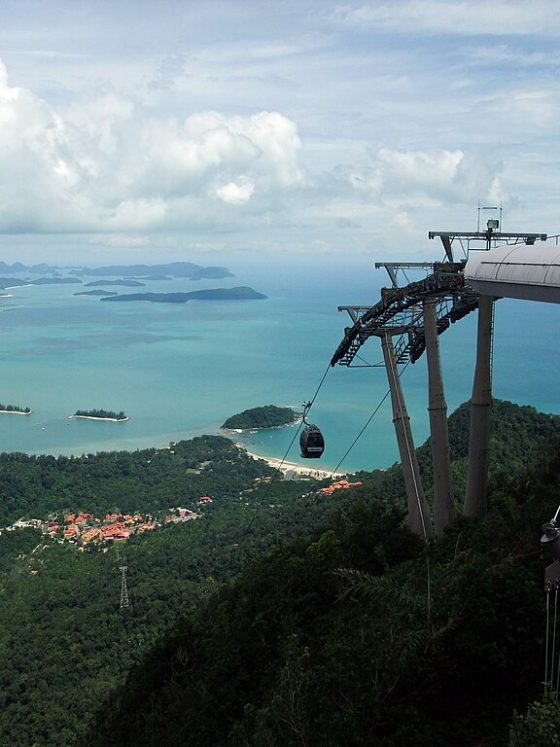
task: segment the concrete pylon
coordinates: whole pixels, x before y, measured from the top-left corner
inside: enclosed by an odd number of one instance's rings
[[[432,528],[429,510],[424,494],[410,426],[410,420],[407,412],[396,366],[393,344],[391,338],[388,334],[384,334],[381,339],[386,370],[390,389],[393,413],[393,419],[404,477],[410,530],[426,539],[432,535]]]
[[[487,511],[488,454],[490,431],[490,418],[492,398],[491,375],[491,364],[493,309],[494,297],[481,295],[479,300],[476,361],[470,412],[470,425],[467,485],[464,510],[464,515],[473,518],[485,518]]]
[[[456,513],[451,475],[449,437],[448,433],[447,412],[441,368],[437,330],[436,304],[432,299],[426,299],[423,304],[424,318],[424,328],[427,359],[429,400],[428,407],[430,427],[434,488],[434,528],[436,534],[442,534],[444,530],[455,518]]]

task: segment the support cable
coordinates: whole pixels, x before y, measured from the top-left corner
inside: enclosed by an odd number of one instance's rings
[[[294,443],[300,432],[304,422],[302,419],[291,440],[268,486],[257,506],[255,513],[249,522],[245,527],[242,536],[243,550],[245,547],[245,539],[248,532],[253,525],[276,480],[282,472],[282,468],[291,450]],[[328,373],[332,366],[329,363],[311,400],[304,405],[304,416],[307,414],[318,395],[322,387]]]
[[[494,333],[495,323],[495,315],[496,303],[494,299],[492,302],[491,323],[490,360],[490,385],[491,401],[493,404],[493,398],[492,394],[493,390],[494,362],[494,343],[495,337]]]
[[[427,617],[429,625],[431,618],[431,574],[430,561],[428,551],[428,540],[424,518],[419,499],[417,495],[425,542],[427,582]],[[388,389],[366,422],[331,474],[337,473],[341,465],[363,434],[383,404],[390,394],[392,390]],[[401,371],[397,374],[400,378],[410,363],[410,361],[404,365]],[[409,446],[407,441],[407,452],[409,452]]]
[[[331,474],[337,473],[340,467],[368,427],[379,410],[390,394],[390,389],[388,389],[377,405],[372,413],[347,450],[339,461],[337,465],[334,469]],[[398,374],[400,378],[407,368],[410,362],[409,360],[403,367],[400,373]]]
[[[555,677],[555,662],[556,640],[557,621],[558,603],[558,585],[555,586],[554,605],[553,623],[552,642],[551,663],[550,682],[550,686],[552,690]]]
[[[429,626],[431,623],[431,571],[429,554],[428,549],[429,548],[428,537],[424,514],[422,508],[414,467],[411,450],[411,445],[408,438],[407,428],[403,428],[406,451],[409,462],[409,466],[413,481],[417,504],[423,530],[426,563],[427,583],[427,621]],[[400,397],[399,386],[394,386],[396,395],[399,399],[398,404],[402,414],[404,405]],[[391,369],[391,375],[395,377],[395,366],[391,366],[387,370]]]
[[[556,674],[556,678],[555,693],[554,697],[556,701],[558,698],[560,683],[560,648],[559,646],[558,656],[558,660]],[[555,603],[555,608],[554,631],[555,631],[554,636],[556,636],[556,609],[558,594],[558,586],[556,586]],[[551,688],[553,685],[553,678],[551,675]],[[554,660],[554,652],[552,655],[553,662]]]
[[[321,389],[324,382],[328,373],[331,368],[331,364],[329,363],[318,386],[316,391],[312,399],[307,403],[308,405],[308,409],[310,409],[319,393],[320,389]]]
[[[337,473],[341,465],[359,440],[389,395],[391,390],[388,390],[382,398],[368,419],[351,444],[340,460],[336,467],[332,470],[331,475],[332,476]]]
[[[544,677],[544,693],[546,696],[549,682],[548,679],[549,650],[550,621],[550,586],[548,585],[546,589],[546,611],[545,654]]]

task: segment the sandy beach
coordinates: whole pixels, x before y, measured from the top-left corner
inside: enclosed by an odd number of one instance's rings
[[[319,480],[339,478],[344,476],[347,473],[335,472],[330,470],[320,469],[315,469],[312,464],[308,467],[275,458],[265,457],[249,451],[240,444],[236,444],[239,448],[244,450],[252,458],[265,461],[270,466],[276,469],[280,469],[285,476],[293,474],[303,477],[307,477]]]
[[[86,419],[99,421],[118,422],[124,422],[130,419],[128,416],[124,418],[112,418],[91,416],[81,415],[77,415],[73,414],[73,415],[68,416],[68,419]]]

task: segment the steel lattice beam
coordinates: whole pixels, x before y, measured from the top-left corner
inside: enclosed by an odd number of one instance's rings
[[[461,263],[434,263],[434,272],[422,280],[397,288],[382,289],[380,301],[372,307],[348,306],[338,309],[348,311],[354,326],[346,328],[344,337],[331,360],[331,365],[361,365],[354,362],[359,349],[372,336],[379,337],[387,333],[402,337],[395,347],[397,363],[415,362],[426,349],[422,303],[427,299],[432,300],[436,308],[437,330],[439,335],[451,325],[478,307],[478,295],[470,287],[465,286],[462,271],[465,264]]]

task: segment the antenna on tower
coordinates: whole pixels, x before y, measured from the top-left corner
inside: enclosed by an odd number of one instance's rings
[[[479,200],[477,211],[477,232],[480,232],[481,214],[482,211],[496,211],[498,215],[498,224],[491,226],[495,230],[500,229],[501,231],[502,225],[503,207],[501,201],[499,205],[492,206],[490,205],[481,205]],[[487,228],[491,228],[488,221]]]
[[[127,566],[122,566],[118,569],[121,571],[121,586],[120,605],[120,609],[127,608],[129,607],[129,601],[126,578]]]

